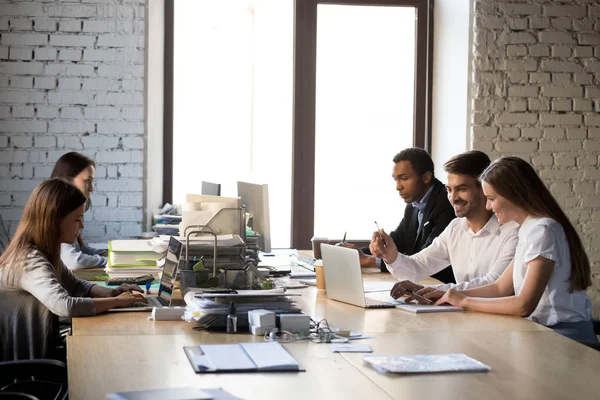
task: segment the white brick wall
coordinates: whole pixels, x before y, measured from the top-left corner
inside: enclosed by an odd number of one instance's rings
[[[145,0],[46,0],[42,1],[4,0],[0,5],[0,212],[13,234],[21,215],[22,209],[32,189],[50,175],[54,162],[67,151],[81,151],[97,162],[96,190],[93,195],[94,208],[86,217],[84,236],[87,240],[96,241],[139,235],[142,230],[144,166],[144,35],[144,16]]]
[[[473,147],[489,153],[492,158],[505,155],[516,155],[532,162],[578,229],[591,262],[594,285],[589,293],[594,303],[594,317],[600,318],[600,192],[600,122],[600,9],[597,0],[561,1],[531,0],[526,3],[515,0],[475,0],[474,70]]]

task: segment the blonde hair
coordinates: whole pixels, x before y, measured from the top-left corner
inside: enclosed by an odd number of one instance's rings
[[[55,269],[60,265],[61,223],[65,217],[86,203],[86,196],[75,186],[63,178],[55,178],[43,182],[35,188],[25,206],[22,217],[15,234],[6,250],[0,257],[0,266],[3,270],[2,279],[3,283],[13,285],[20,280],[23,265],[31,249],[35,247],[46,256]]]
[[[578,234],[574,227],[558,203],[530,164],[518,157],[503,157],[491,163],[480,176],[479,179],[491,185],[497,193],[529,214],[536,217],[545,217],[553,219],[559,223],[564,230],[570,253],[571,273],[568,280],[570,292],[587,289],[592,284],[589,260]]]

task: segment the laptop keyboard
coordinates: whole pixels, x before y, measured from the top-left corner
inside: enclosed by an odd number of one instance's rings
[[[315,259],[311,257],[296,257],[295,262],[297,265],[305,268],[310,270],[314,272],[315,270]]]
[[[367,297],[365,297],[365,301],[366,307],[371,308],[392,308],[395,306],[394,305],[387,302],[385,302],[371,298]]]

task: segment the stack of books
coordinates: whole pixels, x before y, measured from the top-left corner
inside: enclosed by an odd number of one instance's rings
[[[166,252],[160,253],[154,252],[147,240],[112,240],[108,242],[108,262],[105,270],[111,278],[127,278],[150,274],[159,279],[161,270],[160,261],[165,257]]]

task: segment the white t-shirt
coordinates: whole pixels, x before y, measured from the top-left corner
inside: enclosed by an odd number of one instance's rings
[[[555,262],[553,273],[537,307],[528,319],[546,326],[552,326],[561,322],[578,322],[591,320],[591,301],[583,290],[569,293],[569,284],[568,279],[571,273],[570,253],[564,230],[558,222],[549,218],[527,218],[519,230],[519,238],[514,259],[513,282],[515,292],[517,296],[522,288],[527,270],[527,263],[539,256],[546,258]]]

